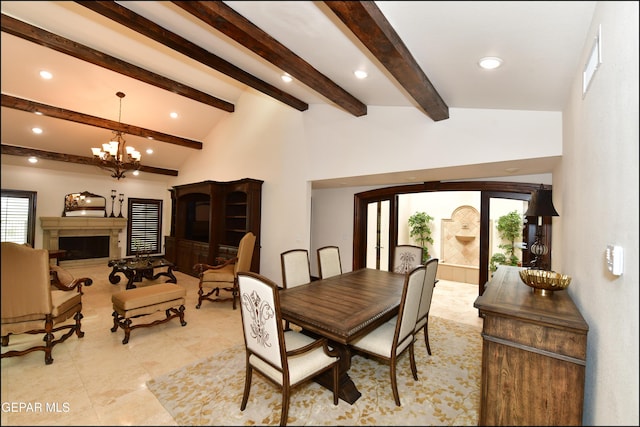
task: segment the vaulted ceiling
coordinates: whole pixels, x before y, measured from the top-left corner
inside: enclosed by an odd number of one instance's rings
[[[595,2],[490,2],[256,1],[184,1],[2,2],[2,160],[35,154],[46,160],[91,164],[90,147],[100,145],[114,129],[125,132],[128,144],[140,149],[153,148],[154,155],[143,154],[143,172],[175,176],[189,153],[201,149],[205,138],[223,116],[234,113],[236,102],[245,90],[255,90],[303,113],[313,104],[328,104],[354,117],[366,116],[368,106],[412,106],[422,112],[425,120],[449,120],[450,107],[561,111],[578,63]],[[502,56],[505,66],[490,73],[476,65],[481,56]],[[42,68],[53,72],[53,79],[46,81],[37,76]],[[366,80],[355,79],[353,70],[368,71]],[[43,135],[32,135],[30,129],[36,125],[45,129]],[[125,93],[120,121],[118,90]],[[280,79],[287,72],[294,80],[287,84]],[[168,118],[171,111],[179,112],[177,120]]]

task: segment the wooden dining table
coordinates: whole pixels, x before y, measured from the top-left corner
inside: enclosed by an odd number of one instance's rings
[[[337,350],[340,356],[339,370],[340,380],[340,399],[352,404],[362,395],[348,374],[351,363],[351,351],[349,344],[355,339],[368,333],[390,319],[398,313],[405,275],[386,271],[364,268],[280,291],[280,306],[283,319],[302,328],[304,332],[328,338],[331,347]],[[332,389],[332,380],[330,374],[323,374],[315,378],[316,382],[328,388]]]

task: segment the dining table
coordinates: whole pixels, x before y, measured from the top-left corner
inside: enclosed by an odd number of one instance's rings
[[[404,274],[368,268],[363,268],[308,283],[291,288],[281,289],[279,295],[282,318],[301,328],[304,333],[327,338],[329,342],[329,346],[337,351],[340,357],[339,368],[339,397],[352,405],[362,395],[349,375],[352,353],[350,343],[388,321],[398,313],[405,278]],[[332,390],[332,378],[329,372],[314,377],[315,381]]]

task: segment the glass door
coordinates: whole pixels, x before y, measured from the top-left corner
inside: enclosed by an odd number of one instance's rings
[[[390,237],[389,232],[390,228],[389,226],[390,208],[391,204],[389,200],[382,200],[368,203],[367,208],[366,245],[366,267],[369,268],[389,271],[389,246]]]

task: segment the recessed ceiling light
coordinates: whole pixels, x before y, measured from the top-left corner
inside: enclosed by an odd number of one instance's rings
[[[53,74],[47,71],[43,70],[38,74],[44,79],[50,79],[54,76],[51,75]]]
[[[43,132],[43,130],[41,128],[35,127],[33,129],[32,127],[32,132],[36,134],[42,134]]]
[[[176,119],[178,116],[179,115],[175,112],[171,112],[170,115],[171,118]]]
[[[38,159],[36,157],[32,156],[28,158],[28,161],[33,164],[34,164],[38,162]]]
[[[494,69],[500,67],[502,63],[501,59],[497,57],[485,57],[480,59],[479,63],[480,67],[484,68],[485,69]]]
[[[139,171],[138,170],[134,170],[132,174],[135,176],[138,176],[139,175]]]
[[[368,73],[366,71],[362,70],[355,70],[354,73],[355,77],[359,79],[365,79],[368,75]]]
[[[288,74],[286,73],[282,75],[281,78],[285,83],[290,83],[292,81],[292,77]]]
[[[148,154],[152,154],[153,153],[153,149],[150,148],[146,150],[147,155]]]

